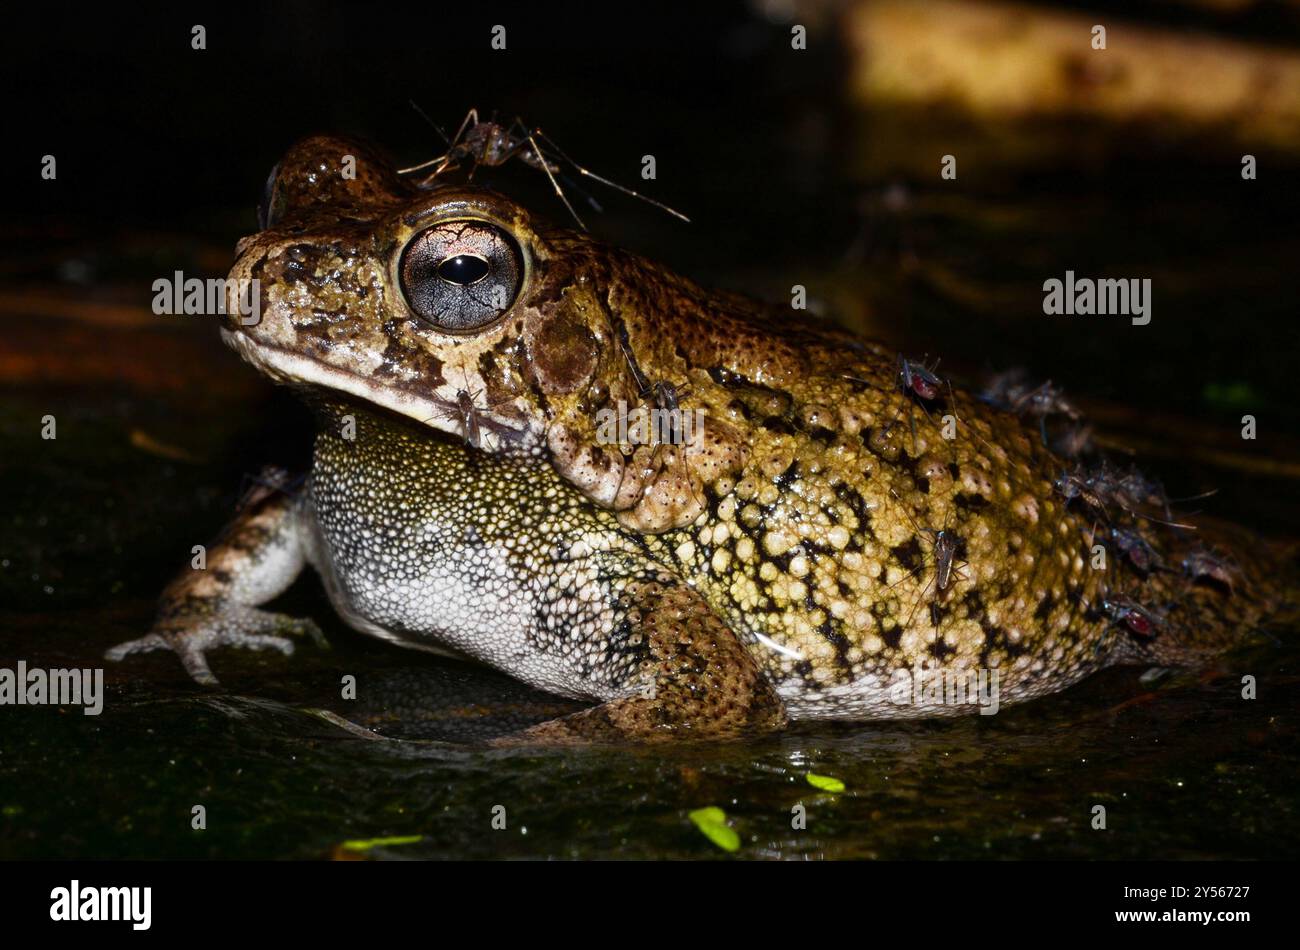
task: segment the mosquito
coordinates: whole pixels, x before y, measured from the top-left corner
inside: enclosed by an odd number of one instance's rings
[[[1127,596],[1119,595],[1109,595],[1101,601],[1101,609],[1113,623],[1122,625],[1132,634],[1143,640],[1153,640],[1163,628],[1166,621],[1163,615],[1143,606]]]
[[[601,176],[574,161],[539,127],[528,127],[518,115],[508,126],[495,122],[495,113],[490,120],[480,120],[476,107],[470,109],[454,136],[450,138],[412,102],[412,106],[448,141],[444,154],[419,164],[398,170],[398,175],[408,175],[433,168],[419,183],[420,187],[428,187],[441,175],[467,162],[472,164],[467,177],[471,181],[479,166],[500,167],[514,158],[545,174],[556,194],[583,231],[588,229],[561,187],[558,178],[563,178],[563,162],[580,175],[650,204],[687,223],[689,218],[669,206]],[[589,202],[599,211],[601,206],[586,194]]]
[[[1164,508],[1166,515],[1170,515],[1169,500],[1160,487],[1133,470],[1128,473],[1122,473],[1105,461],[1090,469],[1078,465],[1072,470],[1062,471],[1053,483],[1054,489],[1069,503],[1077,498],[1088,507],[1100,513],[1107,523],[1112,523],[1107,503],[1117,506],[1130,515],[1152,522],[1183,530],[1196,530],[1194,525],[1158,518],[1141,511],[1143,506]],[[1192,500],[1214,494],[1210,493],[1177,500]]]
[[[681,444],[680,427],[681,410],[680,397],[690,394],[691,386],[687,384],[680,387],[668,381],[651,381],[641,369],[633,353],[626,326],[620,318],[615,327],[618,345],[624,356],[638,393],[638,397],[643,401],[651,401],[656,409],[668,413],[670,432],[669,443]]]
[[[937,531],[921,527],[912,516],[896,492],[891,488],[890,493],[899,504],[918,535],[932,535],[930,542],[935,564],[933,577],[925,584],[904,625],[909,627],[917,609],[928,593],[932,584],[936,587],[935,599],[943,599],[955,578],[964,580],[967,576],[960,568],[968,563],[956,556],[963,542],[955,533],[946,529],[947,517],[943,529]],[[912,570],[902,578],[885,589],[889,589],[906,579],[915,576],[924,566]]]
[[[496,433],[502,438],[520,435],[515,429],[483,416],[483,413],[494,409],[503,403],[490,404],[485,407],[479,407],[476,400],[483,395],[482,390],[476,390],[471,387],[466,372],[462,366],[463,387],[456,391],[455,403],[448,403],[439,408],[436,418],[459,420],[465,446],[479,450],[482,446],[482,430],[485,428]]]
[[[1181,562],[1183,570],[1194,584],[1203,580],[1216,583],[1226,588],[1230,594],[1235,594],[1234,582],[1240,579],[1241,572],[1230,560],[1202,548],[1189,553]]]
[[[613,325],[618,345],[625,358],[640,400],[651,402],[654,408],[651,427],[653,450],[641,471],[641,479],[647,491],[654,482],[654,478],[667,463],[663,458],[666,446],[671,446],[672,453],[680,453],[702,435],[694,428],[689,439],[683,437],[681,397],[689,394],[691,390],[689,383],[680,387],[668,381],[651,381],[640,367],[634,355],[626,326],[621,319],[613,318]],[[669,427],[667,440],[660,439],[658,424],[653,420],[661,413],[666,413]],[[691,490],[693,501],[703,504],[692,483]]]
[[[1133,568],[1143,575],[1150,573],[1153,568],[1163,568],[1163,561],[1155,549],[1138,531],[1115,527],[1111,527],[1109,533],[1112,541],[1122,554],[1126,556]]]

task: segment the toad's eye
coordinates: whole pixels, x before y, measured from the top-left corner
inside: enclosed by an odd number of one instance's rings
[[[416,315],[440,329],[452,332],[470,332],[493,322],[509,309],[518,294],[522,279],[522,257],[517,244],[505,230],[489,222],[461,220],[439,223],[416,235],[403,250],[399,268],[401,287],[410,308]]]
[[[438,265],[437,272],[439,277],[448,282],[460,285],[467,285],[476,283],[488,275],[491,269],[487,261],[480,257],[473,255],[459,254],[448,258]]]

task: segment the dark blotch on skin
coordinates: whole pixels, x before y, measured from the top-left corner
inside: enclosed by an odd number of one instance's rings
[[[577,390],[588,382],[595,371],[598,354],[595,342],[586,327],[565,319],[551,319],[537,329],[527,348],[531,367],[543,389],[552,393],[569,393]]]

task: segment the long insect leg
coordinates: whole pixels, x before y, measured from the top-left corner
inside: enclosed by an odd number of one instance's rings
[[[582,188],[570,177],[561,173],[558,178],[582,196],[597,213],[603,213],[604,209],[594,196]]]
[[[542,141],[581,175],[592,179],[625,194],[639,199],[655,206],[686,223],[690,223],[690,219],[686,216],[667,205],[603,177],[589,170],[572,159],[539,128],[536,128],[530,133],[530,137],[534,135]]]
[[[556,193],[579,226],[585,231],[587,227],[572,205],[557,181],[542,151],[538,145],[534,134],[530,132],[527,139],[533,150],[534,154],[551,183]]]
[[[411,106],[439,135],[444,141],[447,147],[450,148],[455,144],[453,140],[448,138],[442,128],[432,120],[424,110],[412,99],[408,99],[408,102]],[[460,132],[459,130],[457,134],[457,140],[465,128],[465,124],[463,121]],[[471,109],[471,114],[475,111]],[[466,118],[468,121],[469,115]]]
[[[933,582],[933,578],[926,583],[914,604],[903,626],[905,630],[910,628],[916,613],[922,603],[927,601],[927,594]]]
[[[954,419],[960,424],[965,424],[969,432],[982,444],[992,452],[993,448],[990,443],[986,440],[968,423],[964,423],[964,421],[958,413],[955,393],[949,381],[948,385],[950,396],[949,403]]]
[[[413,108],[430,123],[439,134],[448,144],[447,150],[443,155],[411,167],[398,169],[397,173],[401,175],[410,174],[435,165],[439,166],[436,171],[426,177],[425,181],[434,179],[440,174],[452,163],[455,150],[464,135],[467,128],[478,124],[477,110],[473,107],[469,110],[456,133],[451,139],[447,139],[445,134],[423,111],[418,105],[411,101]]]

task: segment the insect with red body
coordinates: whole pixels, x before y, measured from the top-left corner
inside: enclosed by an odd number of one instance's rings
[[[1137,531],[1112,527],[1110,531],[1110,537],[1114,544],[1127,558],[1134,568],[1143,574],[1149,573],[1152,569],[1162,567],[1163,563],[1153,546]]]
[[[1101,608],[1114,623],[1122,625],[1130,632],[1140,638],[1149,640],[1154,638],[1164,626],[1164,618],[1127,597],[1122,595],[1111,595],[1102,600]]]
[[[912,437],[913,454],[916,455],[916,425],[910,402],[918,403],[928,418],[930,414],[925,404],[938,398],[942,388],[947,384],[951,394],[951,386],[937,376],[934,371],[938,366],[938,361],[931,367],[924,366],[921,362],[910,360],[900,354],[898,358],[899,371],[897,377],[899,387],[909,399],[908,414]],[[850,376],[851,380],[862,381]]]
[[[938,366],[938,361],[931,367],[926,367],[922,363],[910,360],[900,354],[898,358],[900,368],[898,376],[900,385],[904,392],[911,394],[927,402],[936,399],[945,383],[934,372]]]

